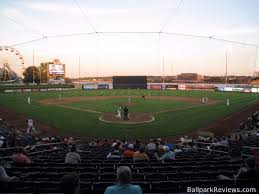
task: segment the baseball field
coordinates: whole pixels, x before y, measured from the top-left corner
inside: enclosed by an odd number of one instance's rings
[[[198,130],[204,130],[211,131],[216,134],[219,131],[230,129],[239,125],[243,118],[247,118],[249,112],[258,109],[258,103],[259,95],[250,93],[221,92],[201,91],[183,91],[161,90],[73,90],[73,91],[25,93],[4,93],[0,94],[0,116],[15,121],[16,127],[21,129],[26,127],[26,118],[30,117],[34,119],[36,128],[57,133],[78,135],[86,137],[129,138],[142,138],[166,136],[172,136],[182,134],[188,134]],[[118,106],[127,106],[129,110],[129,120],[125,121],[116,117]],[[208,103],[202,103],[202,97],[208,97]],[[230,101],[230,106],[225,105],[228,98]],[[29,96],[31,100],[31,105],[27,101]],[[141,99],[144,94],[146,99]]]

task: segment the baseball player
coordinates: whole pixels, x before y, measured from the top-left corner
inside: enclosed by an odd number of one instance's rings
[[[119,107],[117,111],[117,113],[116,117],[121,119],[122,115],[121,116],[122,108],[123,107]]]
[[[230,105],[230,101],[228,97],[227,99],[226,104],[228,107]]]
[[[205,103],[208,103],[208,97],[206,95],[205,99]]]
[[[129,96],[128,101],[128,103],[131,103],[131,98]]]
[[[29,133],[31,129],[35,132],[36,132],[36,128],[35,130],[33,123],[33,119],[29,118],[27,121],[28,124],[27,133]]]
[[[29,96],[27,99],[28,104],[31,104],[31,100]]]
[[[202,97],[202,103],[205,104],[205,97]]]

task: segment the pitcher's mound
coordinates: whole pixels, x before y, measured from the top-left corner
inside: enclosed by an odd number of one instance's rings
[[[129,120],[123,120],[123,118],[119,118],[114,114],[105,113],[98,119],[104,122],[112,123],[129,124],[138,124],[152,122],[155,120],[153,116],[149,114],[143,113],[133,113],[129,115]]]

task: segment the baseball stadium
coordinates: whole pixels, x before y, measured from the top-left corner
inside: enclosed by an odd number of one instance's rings
[[[98,194],[118,194],[229,193],[259,193],[259,107],[258,32],[257,1],[210,1],[202,2],[198,0],[140,1],[136,4],[132,1],[85,1],[81,0],[35,1],[9,1],[5,0],[0,3],[0,22],[3,27],[0,32],[0,193],[7,194],[29,193],[34,194],[77,194],[81,193]]]

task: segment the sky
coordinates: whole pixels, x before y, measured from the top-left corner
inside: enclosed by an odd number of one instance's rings
[[[35,65],[58,58],[66,65],[66,77],[79,77],[79,60],[80,62],[80,76],[145,75],[174,75],[185,72],[195,72],[205,75],[225,75],[226,51],[228,58],[228,75],[252,75],[254,71],[258,70],[259,54],[256,47],[193,37],[165,34],[170,33],[188,34],[212,37],[255,44],[259,44],[259,1],[255,0],[43,0],[0,0],[0,46],[11,46],[19,44],[15,47],[23,55],[25,66],[21,65],[20,60],[15,56],[3,52],[0,57],[0,62],[7,61],[13,65],[18,70],[33,64],[33,50]],[[150,32],[148,33],[117,33],[119,32]],[[36,40],[22,45],[18,43]],[[74,36],[59,36],[59,35],[72,35]]]

